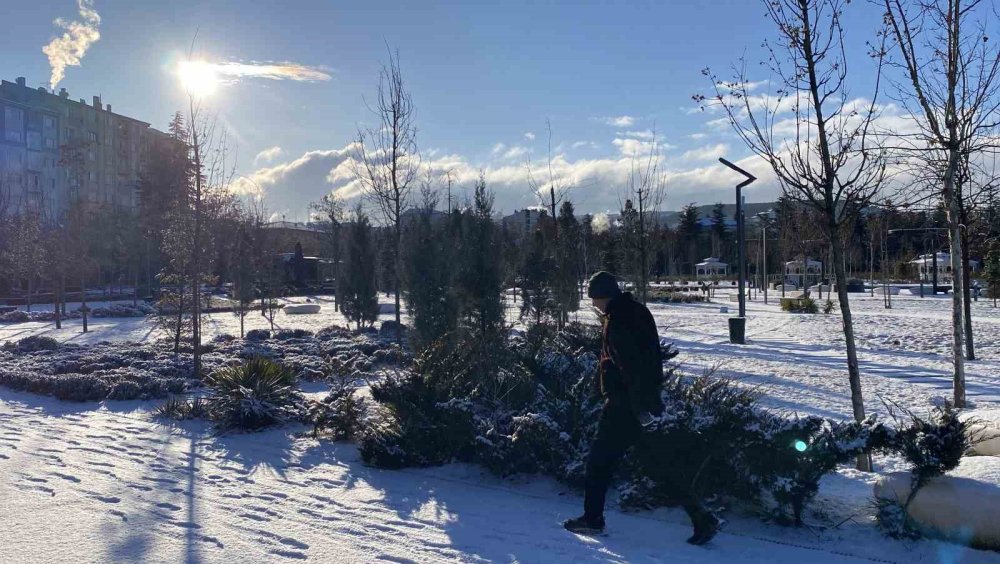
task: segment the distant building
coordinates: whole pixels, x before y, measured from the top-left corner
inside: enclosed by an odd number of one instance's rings
[[[296,243],[301,244],[304,252],[309,255],[320,256],[325,254],[324,242],[328,237],[329,223],[306,223],[286,221],[274,221],[265,225],[269,238],[282,253],[291,253]]]
[[[533,233],[544,210],[536,208],[526,208],[522,210],[515,210],[513,213],[502,218],[501,222],[509,230],[515,233],[522,235]]]
[[[785,281],[795,284],[800,287],[806,286],[811,279],[819,280],[822,273],[823,266],[822,262],[809,259],[799,259],[797,260],[789,261],[785,263]]]
[[[84,99],[72,101],[64,88],[57,95],[43,88],[28,88],[22,76],[16,82],[0,81],[0,197],[4,197],[9,210],[15,213],[27,209],[34,209],[46,214],[62,214],[71,202],[80,202],[97,207],[112,207],[133,211],[137,208],[139,179],[149,147],[155,141],[171,142],[169,136],[150,127],[149,123],[113,112],[110,104],[104,106],[97,95],[89,106]]]
[[[718,258],[714,257],[710,257],[701,262],[696,264],[696,274],[697,278],[703,278],[724,277],[728,275],[728,264],[723,262]]]
[[[953,281],[951,264],[951,253],[939,252],[935,255],[931,254],[920,255],[915,259],[909,262],[917,267],[920,279],[928,282],[934,280],[935,261],[937,272],[937,281],[940,283],[950,283]],[[979,269],[979,262],[974,260],[969,260],[969,267],[971,272],[977,272]]]

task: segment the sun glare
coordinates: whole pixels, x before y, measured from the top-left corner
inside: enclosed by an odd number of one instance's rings
[[[190,94],[196,97],[201,98],[211,95],[216,90],[220,83],[218,75],[211,64],[204,61],[183,61],[179,63],[177,74],[183,88]]]

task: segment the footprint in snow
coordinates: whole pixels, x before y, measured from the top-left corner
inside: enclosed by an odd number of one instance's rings
[[[51,475],[55,476],[74,483],[79,483],[82,481],[75,476],[64,474],[57,472],[52,472]]]
[[[268,522],[272,520],[267,517],[257,514],[244,512],[237,515],[238,516],[260,522]]]
[[[171,511],[178,511],[182,509],[181,507],[167,502],[157,503],[156,506],[160,508],[167,509]]]
[[[122,521],[128,521],[128,517],[127,516],[123,511],[117,510],[110,510],[109,513],[118,517],[122,519]]]
[[[301,552],[294,551],[278,550],[271,550],[270,554],[287,558],[300,559],[307,559],[307,555]]]

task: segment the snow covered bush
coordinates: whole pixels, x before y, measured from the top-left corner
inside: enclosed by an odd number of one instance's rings
[[[209,417],[222,429],[254,430],[295,418],[299,415],[302,396],[295,386],[295,375],[291,370],[266,358],[257,357],[239,365],[220,369],[207,376],[204,382],[210,391],[206,405]]]
[[[176,420],[204,419],[208,417],[206,403],[202,397],[197,396],[190,399],[180,396],[171,396],[162,404],[155,408],[153,412],[155,416]]]
[[[27,312],[18,310],[0,314],[0,322],[9,323],[17,323],[29,321],[31,318]]]
[[[708,301],[705,294],[673,291],[657,289],[650,291],[647,297],[647,302],[660,303],[699,303]]]
[[[600,341],[593,328],[573,324],[561,333],[549,332],[542,345],[532,338],[515,337],[504,350],[492,350],[489,355],[492,371],[475,344],[460,342],[454,346],[441,342],[430,347],[415,361],[414,372],[390,378],[372,387],[372,398],[379,404],[365,424],[361,445],[364,460],[377,466],[425,465],[457,460],[477,461],[501,476],[521,472],[542,472],[572,481],[581,481],[586,449],[600,409],[590,377],[597,367],[596,352],[578,344],[594,347]]]
[[[894,450],[901,453],[910,465],[917,488],[931,478],[956,468],[970,445],[970,438],[966,427],[975,421],[962,421],[951,403],[947,402],[941,406],[934,408],[926,419],[907,411],[895,417],[902,422],[901,428],[890,440]]]
[[[23,338],[14,343],[10,342],[5,343],[3,349],[19,353],[27,353],[39,351],[54,351],[60,348],[59,342],[50,337],[36,335]]]
[[[247,332],[245,337],[247,341],[261,341],[269,339],[271,335],[270,331],[262,329],[254,329]]]
[[[353,439],[358,431],[363,414],[363,404],[355,395],[355,390],[347,381],[341,381],[331,390],[330,394],[320,401],[308,401],[306,409],[306,421],[313,425],[313,437],[317,436],[321,433],[326,432],[335,440],[344,441]]]
[[[423,466],[441,464],[457,460],[471,460],[475,435],[473,418],[469,404],[459,399],[447,401],[445,390],[430,383],[424,375],[410,371],[388,376],[381,382],[372,385],[371,394],[377,405],[361,430],[359,446],[363,461],[379,467],[396,468],[411,466]]]
[[[798,313],[815,314],[819,312],[819,307],[815,299],[808,297],[801,298],[781,298],[781,310],[793,313]]]
[[[128,305],[120,304],[113,304],[106,307],[96,307],[89,310],[90,317],[97,318],[116,318],[143,317],[155,313],[155,309],[144,304],[139,304],[133,307]],[[79,314],[81,310],[76,310],[73,314]]]
[[[109,388],[108,384],[99,377],[91,374],[76,374],[56,377],[49,377],[45,379],[49,381],[51,395],[61,400],[70,401],[88,401],[104,399],[108,396]]]
[[[974,419],[960,419],[958,413],[949,401],[932,410],[928,417],[924,418],[898,406],[890,406],[891,417],[897,422],[897,428],[885,439],[886,449],[901,454],[910,466],[910,476],[911,484],[909,497],[901,503],[885,498],[876,499],[876,518],[881,529],[890,536],[901,538],[915,538],[920,536],[920,529],[909,518],[908,509],[919,490],[932,479],[958,467],[962,457],[977,438],[969,429],[978,422]]]
[[[308,338],[313,336],[313,332],[303,329],[283,329],[275,332],[274,338],[278,340],[303,339]]]

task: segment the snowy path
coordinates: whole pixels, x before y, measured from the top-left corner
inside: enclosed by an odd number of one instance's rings
[[[277,562],[286,560],[423,562],[442,561],[498,561],[547,562],[581,560],[699,562],[847,562],[856,561],[935,562],[946,555],[949,562],[1000,561],[999,556],[928,542],[908,546],[882,539],[870,525],[844,532],[848,542],[821,542],[808,531],[769,527],[739,519],[709,548],[689,547],[682,541],[690,531],[680,511],[609,515],[610,535],[596,540],[568,535],[557,524],[580,509],[579,497],[546,480],[514,484],[482,475],[478,469],[462,465],[427,470],[381,471],[360,464],[355,446],[295,438],[287,431],[213,438],[197,423],[182,428],[156,424],[145,411],[113,412],[0,390],[0,530],[5,532],[0,549],[0,562]]]

